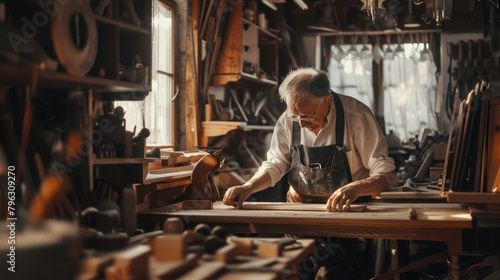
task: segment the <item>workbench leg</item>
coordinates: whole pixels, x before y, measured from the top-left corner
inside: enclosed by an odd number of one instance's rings
[[[451,279],[454,280],[459,280],[460,278],[461,270],[459,262],[459,257],[461,256],[456,255],[452,255],[451,257],[450,255],[451,261]]]
[[[390,240],[391,259],[392,267],[392,271],[395,271],[399,269],[400,268],[399,263],[399,255],[398,240],[392,240],[394,239]],[[400,279],[399,275],[394,275],[393,278],[393,280],[398,280]]]
[[[447,233],[448,240],[447,241],[447,250],[451,260],[450,269],[450,275],[452,280],[460,280],[461,269],[459,261],[460,256],[462,253],[462,229],[455,229],[451,230]]]

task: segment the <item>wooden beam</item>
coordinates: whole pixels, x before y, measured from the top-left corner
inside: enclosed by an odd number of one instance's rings
[[[197,24],[197,17],[192,16],[190,21],[188,20],[188,31],[185,37],[186,43],[186,63],[185,74],[186,78],[185,82],[186,96],[185,110],[186,114],[185,123],[186,130],[185,135],[185,139],[186,149],[194,149],[194,147],[198,145],[198,127],[199,121],[197,107],[199,106],[198,101],[198,87],[199,82],[197,72],[197,44],[194,42],[197,42],[197,34],[196,30]],[[198,9],[198,5],[193,5],[193,10]],[[198,1],[191,1],[194,2]]]

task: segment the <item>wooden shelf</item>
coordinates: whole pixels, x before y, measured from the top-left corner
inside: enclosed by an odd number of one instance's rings
[[[255,125],[249,125],[245,122],[229,121],[202,121],[202,129],[206,129],[206,134],[204,135],[211,136],[217,136],[225,134],[231,130],[238,129],[247,130],[245,131],[254,130],[273,130],[275,126]]]
[[[212,137],[224,135],[228,132],[232,130],[237,129],[242,125],[244,125],[247,123],[243,122],[221,121],[203,121],[201,124],[201,128],[203,137]],[[206,143],[202,143],[201,146],[206,146]]]
[[[261,79],[254,75],[248,73],[242,72],[243,73],[225,74],[214,74],[213,80],[213,84],[216,85],[224,85],[228,83],[228,82],[243,81],[250,82],[255,85],[255,84],[263,86],[276,86],[277,82],[273,80],[265,79]]]
[[[95,158],[97,159],[93,159],[93,165],[97,165],[122,164],[138,164],[145,163],[143,164],[155,162],[162,160],[158,158]]]
[[[175,171],[158,174],[148,173],[145,178],[143,183],[145,184],[160,183],[166,183],[183,180],[191,180],[192,174],[192,170],[184,170],[182,171]]]
[[[131,92],[135,91],[140,92],[147,92],[151,91],[151,86],[140,84],[101,78],[97,77],[86,76],[81,78],[70,75],[66,73],[49,71],[39,71],[38,74],[37,85],[41,87],[57,89],[67,89],[84,88],[93,89],[97,92]],[[34,71],[32,67],[25,65],[17,65],[2,63],[0,63],[0,83],[4,85],[23,86],[31,84],[32,76]]]
[[[230,130],[241,129],[245,131],[256,130],[273,130],[274,126],[253,125],[249,125],[245,122],[227,121],[203,121],[201,124],[201,131],[202,137],[200,145],[205,146],[208,144],[208,138],[211,137],[221,136],[227,134]]]
[[[224,85],[230,82],[238,81],[249,82],[253,84],[251,85],[272,86],[276,86],[277,82],[273,80],[265,79],[261,79],[254,75],[248,73],[242,72],[243,73],[227,74],[214,74],[213,80],[213,84],[216,85]]]

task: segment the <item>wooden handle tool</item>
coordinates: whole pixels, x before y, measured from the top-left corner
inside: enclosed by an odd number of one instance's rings
[[[278,257],[282,256],[283,249],[288,245],[290,245],[296,243],[296,241],[294,238],[284,237],[279,240],[275,241],[270,241],[258,240],[255,242],[257,245],[258,256],[264,258],[271,258]]]

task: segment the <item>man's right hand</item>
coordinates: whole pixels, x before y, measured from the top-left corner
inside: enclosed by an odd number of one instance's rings
[[[252,193],[252,189],[251,186],[245,185],[241,185],[239,186],[235,186],[230,188],[226,191],[223,200],[224,205],[229,205],[234,207],[240,210],[242,206],[244,201],[248,199]]]
[[[249,198],[251,194],[265,189],[271,185],[271,178],[266,172],[256,174],[248,181],[242,185],[236,186],[230,188],[226,191],[223,199],[223,203],[234,207],[241,210],[244,200],[245,201]]]

